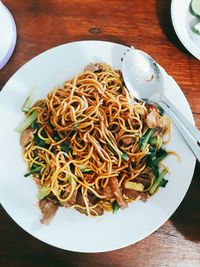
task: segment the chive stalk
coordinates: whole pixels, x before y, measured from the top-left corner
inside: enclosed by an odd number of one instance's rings
[[[155,181],[149,191],[150,194],[152,195],[154,193],[161,183],[164,177],[168,172],[169,171],[165,168],[159,175],[158,179],[156,180]]]
[[[116,200],[112,202],[112,207],[114,215],[119,209],[119,206]]]
[[[15,129],[15,131],[21,134],[21,133],[33,123],[33,121],[35,121],[38,115],[38,113],[36,110],[32,112],[29,116],[25,118],[25,120],[18,125]]]
[[[24,175],[24,177],[27,177],[35,173],[40,171],[42,168],[42,166],[39,166],[33,169],[29,172]]]
[[[139,146],[140,150],[144,150],[145,148],[145,147],[149,141],[150,138],[153,134],[154,130],[153,128],[149,128],[145,134],[139,139]]]
[[[37,89],[38,88],[34,86],[31,91],[29,95],[26,99],[21,109],[22,112],[29,112],[30,108],[33,103],[34,99]]]

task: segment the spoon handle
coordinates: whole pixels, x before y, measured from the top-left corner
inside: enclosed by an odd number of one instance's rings
[[[180,134],[181,134],[185,141],[188,145],[193,153],[196,157],[199,162],[200,162],[200,148],[197,142],[190,133],[183,125],[180,121],[176,116],[174,112],[165,104],[161,102],[159,102],[159,104],[163,109],[169,116],[170,117],[177,128]]]
[[[162,96],[161,100],[159,101],[161,101],[165,104],[174,112],[177,117],[182,123],[187,130],[194,136],[199,143],[200,143],[200,131],[188,121],[185,117],[174,105],[167,97],[163,96]]]

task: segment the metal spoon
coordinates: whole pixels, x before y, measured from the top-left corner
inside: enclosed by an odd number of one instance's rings
[[[200,141],[200,131],[189,122],[185,117],[171,102],[165,95],[164,84],[164,79],[161,71],[158,65],[149,55],[142,51],[135,49],[130,49],[123,58],[122,65],[122,72],[125,83],[128,89],[137,99],[147,101],[152,101],[158,103],[170,117],[174,123],[188,145],[200,163],[200,148],[198,144]]]

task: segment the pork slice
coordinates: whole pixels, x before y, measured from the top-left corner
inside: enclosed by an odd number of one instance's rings
[[[122,142],[126,145],[130,145],[134,142],[134,138],[132,137],[125,137],[127,138],[123,138]]]
[[[70,207],[76,203],[77,193],[79,191],[75,190],[74,191],[72,195],[68,201],[62,202],[62,205],[66,207]],[[69,194],[69,193],[67,190],[63,196],[63,198],[66,198]]]
[[[150,113],[147,114],[146,121],[148,127],[151,128],[156,128],[158,125],[159,124],[158,119],[158,112],[157,114],[156,110],[151,110]]]
[[[93,206],[94,205],[98,203],[98,204],[96,207],[91,210],[90,209],[91,215],[96,216],[100,216],[104,214],[104,210],[101,204],[99,203],[98,202],[98,198],[97,197],[92,195],[88,195],[89,205],[89,206]],[[79,193],[78,192],[77,199],[77,204],[83,207],[85,207],[85,205],[82,195]],[[83,208],[79,207],[75,207],[76,210],[83,214],[88,215],[87,212],[87,210]]]
[[[58,207],[55,203],[46,199],[43,199],[39,201],[39,207],[41,211],[43,216],[41,220],[40,220],[42,224],[48,225],[51,221],[55,215],[57,211]]]
[[[31,129],[25,129],[22,133],[20,137],[20,142],[21,146],[25,147],[27,145],[33,140],[34,136],[34,131]]]
[[[131,189],[123,188],[123,191],[124,195],[130,199],[134,200],[138,198],[140,195],[140,200],[144,201],[145,203],[148,197],[148,193],[146,192],[141,192]]]
[[[109,199],[114,197],[113,193],[110,186],[108,184],[105,188],[101,188],[97,190],[99,194],[106,197],[105,199]]]
[[[98,70],[99,70],[99,68],[93,64],[91,63],[87,65],[86,66],[84,69],[84,71],[89,71],[94,72]]]

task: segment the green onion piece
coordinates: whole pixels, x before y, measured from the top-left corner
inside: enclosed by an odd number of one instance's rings
[[[71,183],[71,177],[69,175],[67,178],[67,182]]]
[[[116,200],[112,202],[112,207],[114,215],[118,210],[119,208],[119,206]]]
[[[88,168],[84,168],[86,169],[82,169],[81,172],[84,173],[88,173],[92,172],[92,170]]]
[[[41,129],[41,124],[37,122],[35,121],[37,120],[33,121],[32,125],[31,123],[31,128],[35,130],[39,130],[40,127]]]
[[[139,146],[140,150],[144,150],[145,148],[145,147],[149,141],[150,137],[153,135],[154,129],[150,128],[149,128],[145,134],[139,139]]]
[[[156,146],[158,142],[158,140],[157,136],[151,136],[150,140],[149,138],[149,142],[152,146]]]
[[[126,161],[130,160],[129,159],[128,155],[126,153],[122,153],[122,159]]]
[[[42,168],[42,166],[39,166],[33,169],[29,172],[24,175],[24,177],[27,177],[35,173],[40,171]]]
[[[27,112],[29,111],[32,104],[34,100],[35,95],[37,90],[37,87],[34,86],[31,91],[29,95],[26,99],[21,109],[22,112]]]
[[[154,193],[161,183],[164,177],[168,172],[169,171],[165,168],[159,175],[158,179],[156,180],[150,189],[149,192],[151,195]]]
[[[73,124],[73,128],[75,131],[78,127],[79,123],[77,122]]]
[[[166,187],[166,186],[168,182],[168,180],[167,180],[164,178],[163,178],[160,184],[161,187]]]
[[[135,169],[137,165],[136,162],[132,162],[131,165],[132,169]]]
[[[147,161],[146,159],[147,166],[151,167],[151,168],[156,179],[159,177],[159,167],[158,165],[160,161],[164,159],[164,158],[168,156],[168,154],[166,150],[162,148],[161,148],[158,150],[157,150],[154,148],[150,147],[150,149],[151,153],[147,156]]]
[[[109,143],[108,146],[112,153],[113,153],[117,158],[118,154]],[[111,143],[111,142],[110,141],[110,143]]]
[[[15,131],[21,134],[21,133],[33,123],[33,121],[35,121],[38,115],[38,112],[37,111],[33,111],[33,113],[32,113],[27,117],[25,119],[22,123],[21,122],[17,128],[15,128]]]
[[[62,143],[60,146],[62,151],[67,152],[65,153],[70,153],[71,151],[71,147],[66,143]]]
[[[86,167],[87,166],[82,165],[81,167],[80,165],[80,169],[82,173],[89,173],[93,171],[91,169]]]
[[[41,200],[48,195],[49,195],[50,191],[51,193],[51,188],[47,187],[42,187],[44,188],[40,188],[38,191],[38,199]]]
[[[161,147],[159,151],[158,151],[156,156],[158,157],[153,161],[156,163],[157,164],[161,161],[168,156],[168,152],[164,149],[162,148]]]
[[[34,141],[35,145],[43,148],[48,148],[49,146],[50,145],[46,144],[47,143],[43,140],[37,135],[34,136]]]
[[[163,116],[164,115],[164,111],[162,107],[161,106],[157,106],[158,111],[159,109],[160,116]]]

